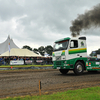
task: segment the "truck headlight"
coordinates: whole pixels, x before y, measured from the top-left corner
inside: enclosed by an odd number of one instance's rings
[[[68,61],[63,62],[66,64],[67,62]]]

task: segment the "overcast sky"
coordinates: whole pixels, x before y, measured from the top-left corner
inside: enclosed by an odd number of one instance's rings
[[[18,47],[21,48],[25,45],[27,45],[33,48],[37,48],[41,46],[53,45],[53,42],[56,40],[66,37],[71,37],[70,27],[71,25],[72,20],[75,20],[79,14],[83,14],[87,11],[93,8],[93,6],[95,6],[100,3],[100,0],[0,0],[0,43],[4,42],[7,38],[9,34],[10,36]],[[100,49],[100,28],[91,28],[91,29],[83,31],[79,34],[86,36],[87,38],[87,42],[88,54],[92,52],[90,51],[97,50],[99,47]]]

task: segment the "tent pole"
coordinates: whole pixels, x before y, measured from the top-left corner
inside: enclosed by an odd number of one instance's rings
[[[9,53],[9,66],[10,64],[10,51]]]

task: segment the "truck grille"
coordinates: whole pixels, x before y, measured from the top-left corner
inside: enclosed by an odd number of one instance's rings
[[[57,61],[56,64],[57,65],[61,65],[61,61]]]

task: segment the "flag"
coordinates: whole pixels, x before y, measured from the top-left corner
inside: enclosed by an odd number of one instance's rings
[[[9,53],[10,51],[10,42],[8,45]]]

